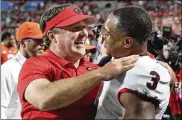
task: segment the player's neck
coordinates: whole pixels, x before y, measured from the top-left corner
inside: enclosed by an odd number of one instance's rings
[[[143,56],[146,56],[147,54],[147,49],[142,52],[137,55]]]
[[[147,46],[144,45],[142,46],[135,47],[131,49],[130,50],[126,56],[133,55],[137,55],[135,54],[142,56],[146,56],[147,54]]]
[[[139,45],[136,47],[135,48],[133,51],[134,53],[132,54],[137,54],[141,56],[146,56],[147,54],[147,43],[142,44],[144,45]]]

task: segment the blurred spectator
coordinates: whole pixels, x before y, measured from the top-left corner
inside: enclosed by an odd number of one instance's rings
[[[97,47],[96,49],[97,45],[96,36],[93,32],[93,29],[94,25],[92,24],[93,25],[88,25],[88,30],[87,28],[88,32],[88,39],[86,41],[86,56],[89,60],[91,62],[95,61],[93,60],[96,59],[96,54],[97,50],[96,52]]]
[[[36,56],[42,54],[44,49],[42,45],[43,41],[42,39],[43,35],[37,23],[29,22],[24,22],[18,29],[18,33],[17,31],[16,37],[18,41],[18,53],[10,60],[1,65],[1,111],[1,119],[21,119],[20,113],[21,111],[21,106],[17,91],[17,86],[19,73],[22,66],[26,60],[27,59],[33,56]]]
[[[62,0],[47,1],[43,0],[33,1],[28,0],[22,1],[19,0],[15,1],[10,1],[12,0],[7,1],[3,0],[1,4],[2,8],[2,25],[8,27],[2,29],[5,30],[9,30],[13,31],[12,28],[16,28],[18,23],[22,23],[24,21],[33,21],[38,22],[40,18],[40,16],[44,11],[47,8],[53,4],[60,3],[58,4],[67,3],[72,3],[77,5],[81,7],[82,8],[84,13],[91,15],[96,15],[98,18],[98,22],[103,23],[103,22],[107,17],[108,13],[119,7],[124,6],[135,4],[145,8],[150,13],[154,20],[154,23],[161,31],[163,26],[172,26],[173,33],[176,34],[181,34],[181,14],[182,10],[181,8],[180,1],[173,1],[167,0],[163,1],[159,0],[153,1],[144,1],[140,0],[138,1],[126,0],[120,1],[122,0],[114,1],[84,1]]]
[[[8,60],[9,59],[13,57],[16,53],[17,52],[16,41],[13,34],[9,32],[4,32],[3,36],[2,34],[1,43],[1,64],[2,64]]]
[[[91,62],[93,61],[93,54],[94,56],[93,52],[96,48],[96,46],[91,46],[93,45],[86,44],[85,49],[86,47],[86,55],[85,55],[87,59]]]

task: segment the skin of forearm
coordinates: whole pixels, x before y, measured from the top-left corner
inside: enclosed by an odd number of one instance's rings
[[[104,75],[100,74],[99,69],[98,69],[76,77],[72,78],[65,79],[63,80],[59,80],[52,83],[45,87],[43,91],[44,91],[44,97],[42,102],[43,103],[39,106],[41,110],[46,111],[52,110],[64,107],[69,105],[76,101],[82,97],[95,87],[99,83],[103,80],[104,80]]]

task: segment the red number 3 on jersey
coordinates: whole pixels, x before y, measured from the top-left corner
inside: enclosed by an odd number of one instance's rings
[[[151,81],[153,81],[153,83],[148,83],[147,81],[146,85],[149,89],[154,90],[156,89],[158,82],[160,79],[160,77],[158,73],[154,71],[152,71],[151,70],[150,75],[152,75],[152,77]]]

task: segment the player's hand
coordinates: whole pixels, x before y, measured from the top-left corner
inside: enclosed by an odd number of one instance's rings
[[[170,66],[166,63],[161,61],[158,61],[156,62],[160,64],[167,69],[170,75],[171,80],[170,81],[170,86],[171,90],[172,90],[176,81],[177,81],[176,76],[174,72]]]
[[[130,56],[117,59],[115,59],[105,65],[101,68],[100,67],[100,72],[103,76],[104,74],[105,80],[110,80],[115,77],[116,77],[122,73],[123,73],[129,70],[134,67],[136,61],[138,60],[139,56],[140,55],[132,55]]]

